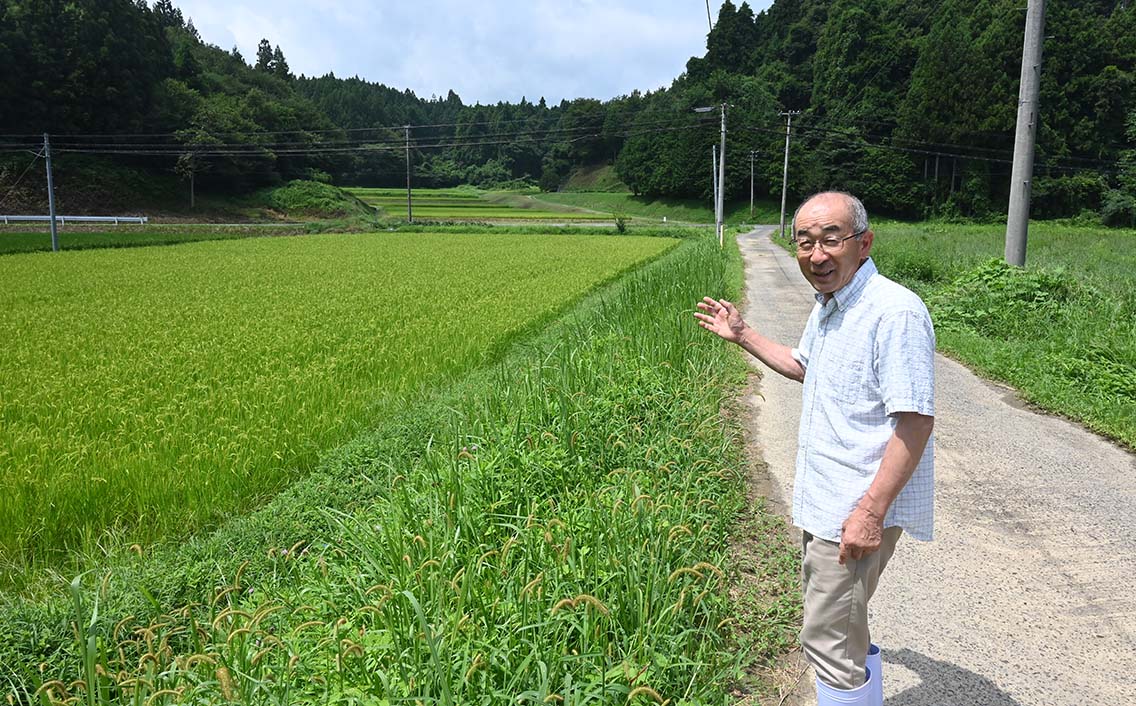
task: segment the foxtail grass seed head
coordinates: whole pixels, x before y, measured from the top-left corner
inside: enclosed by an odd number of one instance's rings
[[[229,701],[236,701],[236,694],[234,680],[230,671],[226,666],[220,666],[215,671],[215,675],[218,681],[223,697]]]
[[[665,704],[664,700],[660,694],[649,686],[643,685],[636,688],[630,691],[627,697],[627,703],[632,703],[638,696],[646,696],[652,699],[659,704]]]

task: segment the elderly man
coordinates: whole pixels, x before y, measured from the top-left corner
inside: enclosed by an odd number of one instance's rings
[[[796,349],[774,342],[749,327],[731,302],[706,297],[694,315],[702,327],[740,346],[778,374],[804,383],[793,501],[793,521],[803,532],[802,580],[805,618],[800,637],[804,653],[816,670],[818,704],[883,704],[879,651],[870,641],[867,605],[903,531],[922,541],[932,539],[933,473],[932,459],[934,331],[925,305],[915,294],[879,274],[869,255],[874,237],[862,202],[847,193],[825,192],[808,198],[792,219],[797,261],[804,276],[816,290],[816,302]]]

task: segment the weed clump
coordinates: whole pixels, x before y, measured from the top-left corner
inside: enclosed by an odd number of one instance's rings
[[[1058,320],[1067,313],[1065,309],[1079,293],[1078,283],[1064,270],[1041,270],[1017,268],[1002,261],[992,259],[964,273],[929,299],[929,306],[936,315],[936,324],[941,327],[965,327],[986,336],[1032,337],[1042,333],[1038,327],[1039,322]]]

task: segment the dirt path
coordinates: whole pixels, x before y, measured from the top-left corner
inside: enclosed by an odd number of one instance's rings
[[[936,541],[927,544],[903,538],[872,602],[873,639],[884,648],[885,701],[891,706],[1136,705],[1136,456],[1064,420],[1026,410],[1009,389],[979,379],[960,364],[937,355],[936,486]],[[795,344],[814,299],[793,258],[769,240],[770,227],[738,237],[746,264],[747,322],[767,335],[784,343]],[[753,400],[753,434],[769,467],[775,502],[782,503],[791,495],[801,386],[769,372]],[[805,698],[812,684],[811,672],[800,681]]]

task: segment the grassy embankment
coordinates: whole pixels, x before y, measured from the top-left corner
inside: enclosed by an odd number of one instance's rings
[[[380,224],[373,209],[340,189],[316,182],[294,181],[281,186],[263,189],[246,195],[226,198],[215,195],[204,197],[196,210],[162,214],[148,225],[119,225],[68,223],[57,228],[60,250],[133,247],[256,237],[292,235],[327,231],[352,232],[375,230]],[[30,227],[26,224],[0,225],[0,254],[51,251],[51,238],[47,223]],[[236,221],[227,225],[201,225],[219,221]],[[66,215],[79,215],[91,209],[81,209]],[[107,215],[105,211],[96,211],[96,215]],[[193,222],[184,226],[179,221]]]
[[[504,221],[519,220],[586,221],[610,220],[610,215],[585,212],[575,208],[540,203],[527,194],[515,192],[488,192],[467,187],[444,189],[415,189],[412,193],[412,214],[416,219],[447,221]],[[385,216],[392,218],[405,218],[407,205],[406,192],[400,189],[351,187],[345,190],[370,206],[380,209]]]
[[[1011,268],[999,262],[1004,250],[1004,227],[995,225],[909,224],[883,221],[874,226],[877,234],[873,254],[882,272],[908,286],[925,297],[935,322],[939,349],[989,377],[1011,384],[1028,402],[1079,421],[1095,431],[1136,449],[1136,288],[1132,287],[1136,264],[1136,232],[1045,222],[1031,223],[1026,269]]]
[[[69,225],[58,229],[60,250],[81,250],[169,245],[193,242],[296,235],[309,232],[304,226],[269,226],[257,225],[227,226],[147,226],[124,225],[110,229],[106,226],[73,226]],[[33,231],[12,228],[8,230],[0,229],[0,254],[9,254],[39,252],[50,252],[52,248],[50,232],[46,229]]]
[[[684,199],[662,199],[615,192],[558,192],[554,193],[543,193],[533,196],[535,200],[587,209],[608,214],[622,213],[635,218],[661,221],[664,216],[669,222],[692,223],[714,223],[713,207],[708,200]],[[753,223],[775,223],[779,221],[779,205],[766,201],[755,201],[754,216],[750,218],[748,200],[727,203],[725,219],[728,224]]]
[[[111,555],[98,572],[73,582],[73,600],[53,594],[25,599],[5,595],[0,628],[0,680],[19,698],[58,701],[74,696],[87,703],[171,703],[185,700],[308,703],[381,703],[409,698],[431,703],[651,703],[656,696],[690,704],[722,702],[748,644],[762,660],[791,640],[795,606],[782,595],[794,579],[792,548],[773,531],[768,552],[755,552],[744,606],[730,602],[729,535],[743,506],[740,428],[722,413],[723,398],[745,377],[745,366],[734,350],[705,336],[690,320],[691,303],[705,292],[736,293],[740,272],[736,249],[724,256],[704,239],[689,241],[642,269],[588,297],[572,314],[515,349],[501,364],[469,376],[446,391],[416,403],[325,458],[318,468],[258,511],[181,544]],[[745,619],[745,634],[736,634],[738,613]]]
[[[569,192],[628,192],[629,190],[626,184],[620,180],[613,166],[608,164],[597,164],[575,168],[558,190]]]

